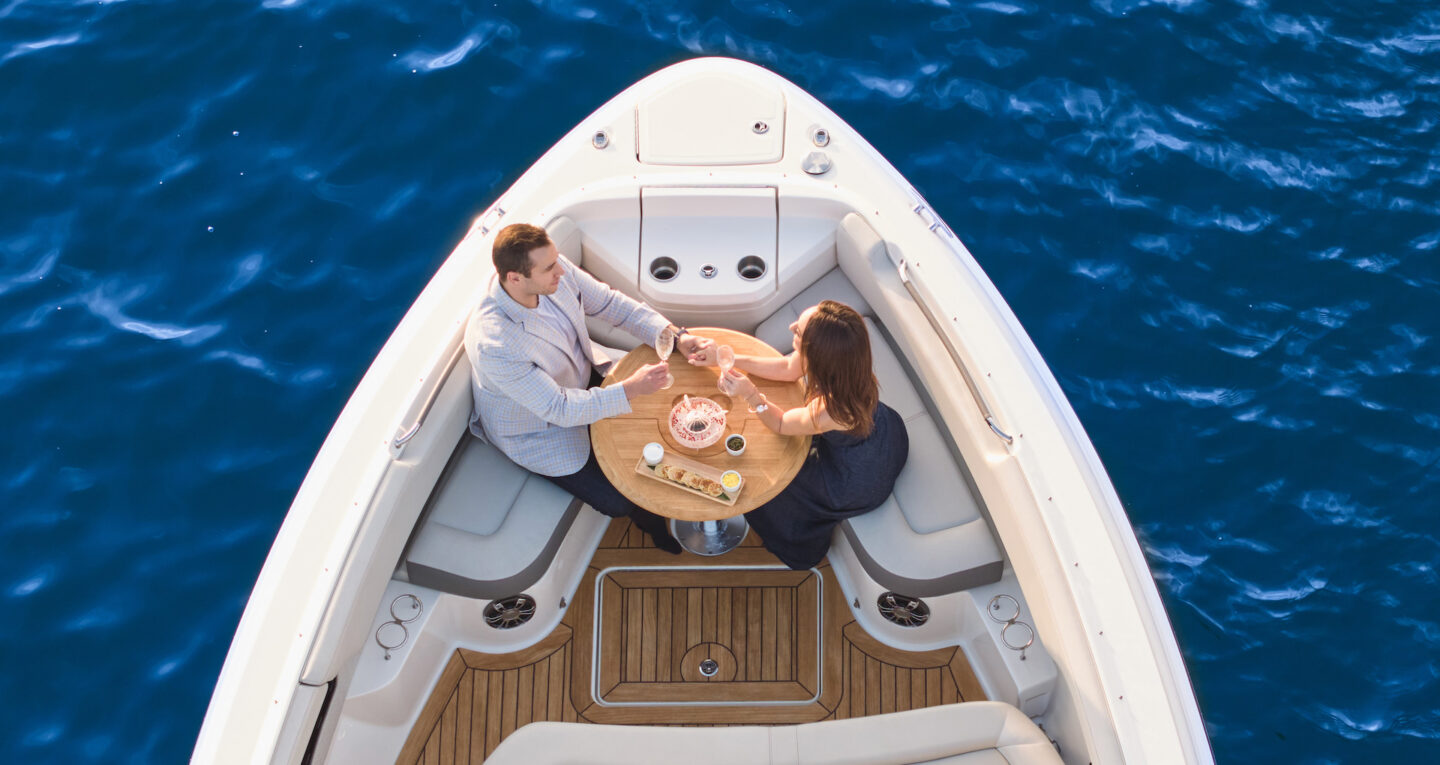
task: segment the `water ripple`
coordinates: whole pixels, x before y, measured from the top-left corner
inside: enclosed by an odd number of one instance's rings
[[[144,297],[152,291],[149,285],[129,283],[118,280],[108,280],[102,284],[77,296],[78,301],[94,315],[105,320],[117,329],[142,335],[157,340],[177,340],[184,345],[196,345],[204,342],[223,331],[223,324],[206,324],[187,326],[164,322],[135,319],[125,312],[126,307]]]
[[[1440,417],[1433,403],[1440,331],[1440,157],[1434,150],[1440,11],[1421,6],[1126,0],[1041,5],[1031,0],[933,0],[885,5],[758,0],[593,3],[581,0],[416,9],[402,3],[269,0],[256,4],[0,2],[0,79],[8,108],[0,141],[0,389],[12,433],[0,485],[0,595],[15,616],[1,643],[32,658],[0,673],[0,692],[24,699],[0,761],[183,761],[235,626],[276,529],[333,419],[410,302],[475,215],[571,126],[641,75],[692,55],[734,55],[775,69],[827,103],[897,165],[981,260],[1063,386],[1116,484],[1166,602],[1219,761],[1427,761],[1440,734],[1434,593],[1440,556]],[[75,702],[75,687],[118,699],[99,708]]]

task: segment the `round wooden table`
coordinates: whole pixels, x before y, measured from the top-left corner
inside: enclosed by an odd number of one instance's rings
[[[641,507],[671,519],[672,532],[684,548],[701,555],[718,555],[738,545],[749,528],[742,515],[770,500],[795,477],[809,452],[811,436],[781,436],[769,430],[741,399],[733,399],[718,390],[719,367],[692,367],[678,350],[668,359],[675,381],[671,388],[631,400],[632,412],[591,424],[591,443],[604,474],[621,493]],[[636,472],[645,443],[660,442],[669,455],[678,455],[720,470],[737,470],[745,481],[734,505],[725,504]],[[699,450],[683,446],[672,437],[668,425],[671,409],[686,395],[710,398],[728,410],[726,436],[713,445]],[[738,355],[780,357],[780,353],[755,337],[731,330],[718,328],[692,328],[691,333],[732,347]],[[800,382],[783,382],[751,377],[772,405],[786,410],[803,404],[804,388]],[[602,385],[617,384],[641,366],[659,360],[653,347],[640,346],[630,352],[612,368]],[[745,452],[736,458],[725,451],[725,440],[737,432],[747,440]]]

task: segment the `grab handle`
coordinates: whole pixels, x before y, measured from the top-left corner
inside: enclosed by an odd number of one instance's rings
[[[463,342],[451,356],[449,360],[440,371],[430,391],[413,424],[395,437],[392,442],[392,447],[397,449],[401,447],[414,437],[420,430],[439,395],[450,372],[464,352]]]

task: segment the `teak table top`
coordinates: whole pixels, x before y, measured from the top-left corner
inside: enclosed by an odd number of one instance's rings
[[[591,424],[591,442],[598,462],[610,482],[631,501],[657,514],[684,521],[721,520],[751,511],[777,495],[797,474],[810,449],[811,436],[781,436],[770,431],[745,404],[718,391],[719,367],[692,367],[678,350],[670,358],[670,371],[676,380],[672,388],[632,400],[632,412]],[[737,469],[746,483],[734,505],[726,505],[638,474],[635,470],[646,442],[660,441],[668,453],[689,457],[721,470]],[[724,440],[700,450],[679,445],[669,433],[668,422],[671,409],[685,395],[709,397],[728,410],[726,436],[740,432],[747,440],[746,452],[734,458],[725,451]],[[738,355],[779,357],[780,353],[755,337],[722,328],[691,328],[691,333],[732,347]],[[783,382],[751,377],[772,404],[787,409],[803,404],[803,385],[799,382]],[[639,346],[616,364],[603,383],[607,386],[624,379],[641,366],[659,360],[652,346]]]

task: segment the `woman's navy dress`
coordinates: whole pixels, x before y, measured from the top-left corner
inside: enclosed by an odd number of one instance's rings
[[[792,569],[802,570],[817,565],[827,553],[834,527],[843,520],[875,509],[888,498],[908,456],[908,437],[902,418],[892,409],[881,402],[875,409],[873,429],[868,437],[861,439],[840,431],[829,431],[814,438],[812,452],[793,481],[777,496],[744,516],[770,551]]]

